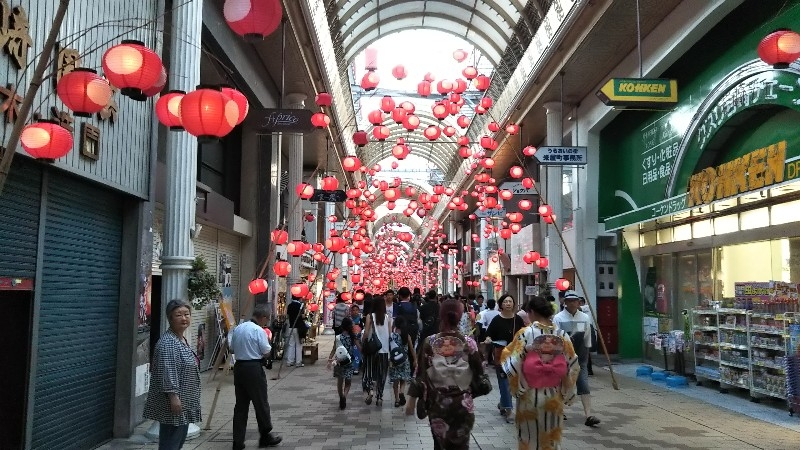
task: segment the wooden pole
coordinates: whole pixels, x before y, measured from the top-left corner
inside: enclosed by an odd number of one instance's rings
[[[44,73],[49,64],[51,54],[55,45],[58,34],[69,5],[70,0],[60,0],[59,5],[54,17],[53,22],[34,70],[27,91],[19,108],[19,112],[0,160],[0,196],[2,194],[19,141],[21,133],[30,112],[35,97],[43,81]]]

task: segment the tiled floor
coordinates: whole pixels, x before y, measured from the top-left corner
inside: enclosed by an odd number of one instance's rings
[[[785,410],[750,403],[747,399],[730,397],[704,387],[689,387],[682,391],[671,390],[628,376],[631,367],[620,365],[617,377],[620,390],[613,390],[609,371],[597,368],[592,379],[594,413],[603,421],[597,429],[584,426],[579,401],[569,409],[563,444],[564,450],[613,449],[728,449],[800,450],[800,417],[789,417]],[[363,404],[359,383],[355,382],[345,411],[339,411],[334,379],[321,362],[301,368],[283,368],[277,380],[277,367],[269,373],[269,392],[275,430],[285,439],[279,448],[313,450],[358,449],[429,449],[433,447],[427,422],[402,415],[400,409],[394,409],[389,387],[386,392],[386,402],[381,409]],[[219,374],[214,382],[209,381],[210,373],[204,374],[203,412],[206,419],[216,390],[220,386],[220,396],[209,429],[185,445],[185,449],[231,449],[231,423],[234,403],[232,377]],[[496,392],[476,400],[477,415],[471,449],[516,449],[515,427],[502,421],[495,406],[498,399]],[[130,439],[114,440],[100,449],[157,449],[157,444],[148,443],[144,435],[147,423],[142,425]],[[247,448],[257,448],[258,435],[254,417],[251,411]],[[761,417],[776,419],[768,422],[740,413],[755,407],[763,409]],[[703,395],[729,397],[719,406],[697,399]],[[327,355],[332,341],[330,336],[321,336],[319,356]]]

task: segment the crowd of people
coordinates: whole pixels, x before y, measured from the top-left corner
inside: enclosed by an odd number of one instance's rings
[[[363,310],[338,298],[332,314],[336,339],[329,355],[328,365],[337,381],[340,409],[345,409],[352,378],[360,374],[364,403],[381,407],[388,378],[396,407],[405,407],[406,413],[429,418],[436,449],[468,449],[469,436],[474,420],[474,399],[477,380],[486,379],[486,370],[492,366],[497,379],[498,411],[504,420],[517,425],[521,448],[559,448],[565,406],[579,398],[583,406],[585,426],[596,427],[601,421],[592,414],[588,377],[590,373],[590,354],[595,342],[593,321],[584,300],[573,291],[566,291],[558,302],[554,298],[534,297],[522,306],[511,294],[504,294],[497,301],[481,296],[442,295],[430,290],[424,297],[418,291],[403,287],[396,292],[390,290],[380,294],[358,292],[363,298]]]
[[[393,406],[430,423],[435,449],[467,449],[475,419],[475,397],[488,395],[493,388],[486,372],[492,366],[497,380],[498,412],[505,421],[516,425],[520,449],[560,449],[564,408],[580,397],[586,426],[596,427],[601,421],[592,414],[588,377],[591,371],[590,353],[595,343],[593,321],[581,305],[583,299],[570,290],[559,299],[534,296],[521,306],[510,293],[484,302],[483,296],[442,295],[430,290],[423,298],[419,290],[402,287],[395,293],[392,289],[381,294],[357,292],[363,299],[362,305],[346,303],[339,295],[332,313],[335,339],[326,364],[335,377],[340,409],[345,409],[354,376],[360,376],[364,404],[382,407],[388,380]],[[170,327],[154,348],[151,384],[144,415],[161,423],[159,449],[181,449],[190,423],[200,421],[199,363],[184,336],[190,320],[190,305],[175,299],[165,307]],[[262,306],[255,307],[251,321],[239,324],[231,331],[230,346],[237,359],[234,368],[235,406],[233,424],[233,450],[243,449],[250,403],[254,405],[260,438],[259,447],[277,446],[283,439],[273,433],[263,364],[272,347],[266,328],[271,314]],[[288,365],[302,366],[301,333],[296,328],[302,314],[302,302],[294,301],[287,306],[287,346],[284,356]]]

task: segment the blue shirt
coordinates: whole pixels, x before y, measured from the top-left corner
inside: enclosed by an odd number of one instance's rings
[[[259,360],[271,351],[271,347],[267,338],[265,330],[257,324],[251,321],[247,321],[236,326],[232,332],[231,341],[231,348],[237,359],[242,361],[249,360]]]

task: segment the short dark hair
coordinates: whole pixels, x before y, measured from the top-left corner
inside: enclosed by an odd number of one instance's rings
[[[551,302],[540,296],[534,296],[531,300],[526,303],[524,310],[527,312],[534,312],[540,316],[545,317],[549,317],[553,316],[554,312],[553,306]]]
[[[398,290],[397,294],[399,297],[403,299],[411,297],[411,292],[409,288],[407,287],[402,287]]]
[[[437,298],[437,293],[435,290],[431,289],[426,294],[426,299],[430,301],[432,300],[436,300]]]
[[[272,314],[271,313],[270,309],[265,305],[256,305],[254,308],[252,315],[255,318],[263,318],[268,317]]]
[[[491,310],[495,309],[496,303],[494,299],[490,299],[486,301],[486,305],[487,309]]]
[[[393,294],[395,293],[394,290],[390,289],[387,289],[384,293],[383,295]]]

